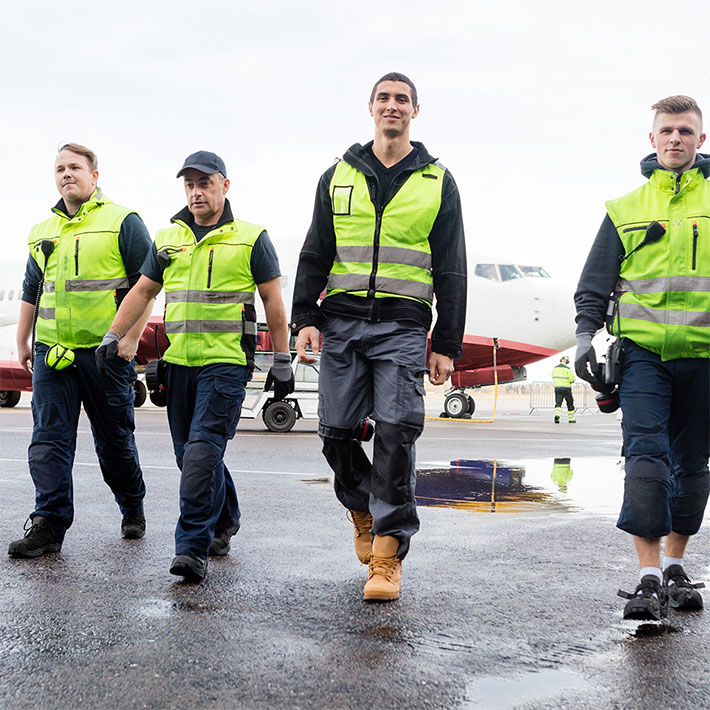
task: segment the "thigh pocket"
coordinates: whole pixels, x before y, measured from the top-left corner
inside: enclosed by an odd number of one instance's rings
[[[216,378],[208,407],[205,413],[204,427],[213,432],[231,439],[235,434],[241,410],[244,394],[244,388],[224,380]]]
[[[395,410],[395,422],[415,427],[423,427],[424,421],[424,399],[425,391],[422,370],[411,370],[404,366],[397,366],[397,380]]]

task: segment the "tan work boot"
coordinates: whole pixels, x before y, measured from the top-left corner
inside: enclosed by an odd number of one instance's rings
[[[349,509],[345,516],[353,523],[355,529],[354,536],[354,546],[358,559],[364,564],[368,564],[372,556],[372,535],[370,531],[373,524],[373,516],[369,513],[365,513]]]
[[[401,560],[395,556],[399,545],[399,540],[392,536],[379,536],[375,535],[373,543],[373,553],[369,565],[369,576],[364,588],[363,599],[367,601],[385,601],[398,599],[400,594],[401,578]]]

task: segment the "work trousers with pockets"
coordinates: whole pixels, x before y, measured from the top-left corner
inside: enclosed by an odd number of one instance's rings
[[[415,495],[415,444],[424,426],[423,374],[426,370],[427,331],[423,327],[407,322],[371,322],[359,319],[329,316],[324,326],[319,375],[319,430],[323,443],[323,453],[334,472],[335,494],[346,508],[372,514],[374,521],[372,531],[375,535],[396,537],[399,541],[398,556],[402,560],[408,552],[410,539],[419,529]],[[353,430],[363,418],[371,415],[376,423],[372,460],[370,461],[360,442],[353,438]]]
[[[563,400],[566,404],[569,421],[574,420],[574,411],[575,409],[571,387],[555,387],[555,404],[554,415],[557,417],[561,417],[562,411],[562,406]]]
[[[175,554],[187,554],[206,560],[213,536],[237,525],[240,519],[238,499],[233,479],[223,460],[227,442],[235,435],[247,384],[251,377],[251,368],[223,362],[194,368],[168,363],[167,368],[167,400],[168,418],[177,465],[181,471],[180,494],[180,513],[175,532]]]
[[[136,378],[133,364],[117,357],[106,361],[105,375],[101,375],[96,368],[94,348],[74,349],[74,365],[60,371],[49,369],[45,363],[47,344],[36,343],[33,378],[32,410],[34,425],[28,453],[29,470],[36,490],[34,515],[46,517],[57,540],[61,542],[74,517],[74,497],[72,475],[80,410],[82,403],[89,421],[103,478],[112,491],[122,515],[142,513],[145,487],[134,438],[134,393],[130,385]]]
[[[661,357],[627,339],[622,342],[622,379],[619,392],[622,411],[625,460],[625,487],[623,503],[617,525],[621,529],[634,535],[649,538],[663,537],[672,531],[682,535],[693,535],[699,530],[708,498],[710,478],[708,471],[708,460],[710,453],[710,360],[704,358],[661,361]]]

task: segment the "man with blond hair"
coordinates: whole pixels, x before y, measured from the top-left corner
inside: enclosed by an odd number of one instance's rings
[[[52,208],[53,215],[31,229],[29,239],[30,256],[27,263],[17,335],[18,359],[25,370],[32,374],[34,427],[28,453],[29,470],[36,490],[35,504],[25,536],[9,544],[8,555],[19,558],[32,558],[59,551],[74,515],[72,474],[80,409],[82,404],[90,423],[101,471],[122,513],[121,533],[124,538],[141,538],[145,532],[143,505],[145,486],[133,435],[134,423],[132,382],[136,379],[133,360],[149,309],[121,345],[118,358],[101,374],[97,369],[93,355],[124,296],[138,279],[140,268],[152,242],[139,215],[110,201],[98,186],[98,165],[95,153],[82,145],[71,143],[61,146],[54,164],[55,183],[62,199]]]
[[[628,600],[623,614],[626,619],[657,620],[665,617],[669,606],[680,611],[702,609],[703,599],[684,570],[684,553],[690,537],[699,531],[708,498],[709,486],[708,461],[710,450],[710,206],[710,156],[698,153],[705,140],[701,111],[693,98],[673,95],[651,106],[655,113],[649,139],[656,152],[641,160],[641,172],[649,180],[635,191],[606,203],[607,213],[589,255],[575,295],[577,328],[576,373],[598,390],[610,393],[617,386],[622,411],[625,460],[625,492],[617,527],[632,535],[640,566],[639,583],[634,593],[618,593]],[[605,323],[618,342],[609,350],[606,373],[598,366],[591,338]],[[661,541],[665,536],[665,550],[661,561]]]

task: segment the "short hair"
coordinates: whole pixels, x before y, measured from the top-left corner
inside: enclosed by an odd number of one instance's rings
[[[651,109],[655,111],[654,120],[659,113],[676,114],[692,111],[697,114],[700,119],[702,127],[702,113],[696,101],[690,97],[683,95],[675,95],[660,100],[652,105]]]
[[[68,150],[86,158],[90,171],[93,172],[98,169],[98,160],[96,154],[88,148],[80,144],[74,143],[69,143],[59,146],[58,153],[64,150]]]
[[[389,72],[383,76],[375,83],[371,92],[370,103],[374,102],[376,91],[379,84],[385,81],[396,81],[405,83],[410,87],[412,103],[416,107],[418,98],[416,88],[412,80],[405,75],[397,72]]]

